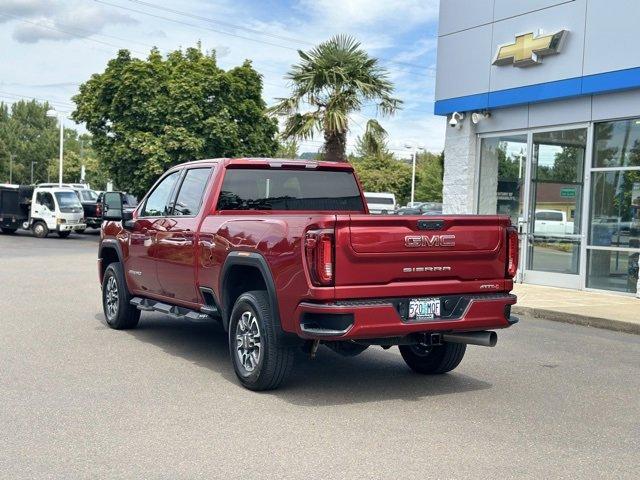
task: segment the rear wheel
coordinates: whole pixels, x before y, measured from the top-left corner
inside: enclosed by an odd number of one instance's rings
[[[291,346],[285,345],[282,333],[279,326],[272,316],[269,298],[265,291],[251,291],[243,294],[236,301],[231,315],[229,329],[229,338],[230,352],[235,372],[243,386],[251,390],[269,390],[277,388],[287,377],[292,369],[294,352]]]
[[[69,231],[58,231],[57,233],[60,238],[65,238],[69,237],[69,236],[71,232]]]
[[[466,344],[450,343],[445,343],[442,345],[433,346],[421,345],[403,345],[399,346],[400,352],[405,362],[413,371],[423,374],[442,374],[450,371],[454,369],[459,365],[463,358],[466,350]]]
[[[140,316],[140,311],[135,307],[130,304],[131,296],[128,291],[124,277],[121,264],[117,262],[109,264],[105,272],[102,285],[103,310],[108,325],[114,329],[130,329],[135,327],[138,323]]]
[[[33,234],[35,237],[40,238],[44,238],[48,235],[49,231],[48,227],[45,223],[41,221],[36,221],[38,222],[35,222],[32,228]]]

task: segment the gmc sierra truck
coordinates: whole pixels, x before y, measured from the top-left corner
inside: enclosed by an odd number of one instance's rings
[[[194,321],[219,320],[228,333],[231,361],[240,382],[252,391],[277,388],[291,371],[295,349],[301,348],[313,356],[321,344],[341,354],[353,357],[371,346],[398,347],[409,368],[423,374],[441,374],[455,369],[463,358],[467,344],[494,346],[497,339],[495,329],[507,328],[518,320],[510,315],[516,297],[510,293],[518,263],[518,237],[507,216],[370,216],[363,193],[352,167],[346,163],[261,159],[219,159],[190,162],[171,168],[158,181],[134,211],[124,209],[120,192],[105,192],[98,266],[106,323],[116,330],[136,327],[142,311],[156,311]]]

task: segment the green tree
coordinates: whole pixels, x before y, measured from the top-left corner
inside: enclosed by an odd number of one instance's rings
[[[400,204],[406,203],[410,195],[411,183],[411,168],[406,163],[396,160],[390,153],[379,157],[352,158],[352,162],[364,190],[374,192],[390,192],[395,194],[397,202]]]
[[[55,119],[46,116],[46,111],[51,107],[46,103],[21,100],[12,104],[10,108],[5,104],[0,103],[0,157],[2,164],[0,173],[2,181],[9,181],[11,159],[13,155],[12,183],[27,184],[31,179],[31,162],[34,162],[34,182],[47,181],[47,169],[50,162],[57,156],[58,148],[58,132]]]
[[[117,186],[141,197],[164,171],[175,164],[200,158],[243,156],[273,156],[277,149],[277,122],[266,115],[266,106],[262,98],[262,79],[247,60],[241,66],[225,71],[217,66],[215,52],[204,53],[198,48],[173,51],[164,57],[154,48],[146,60],[132,58],[128,50],[121,50],[114,59],[109,61],[104,72],[94,75],[80,87],[80,93],[73,98],[78,107],[73,113],[74,120],[86,123],[87,128],[93,135],[93,146],[100,161]]]
[[[294,139],[287,140],[280,140],[278,143],[278,148],[275,155],[276,158],[291,159],[298,158],[298,142]]]
[[[416,164],[416,174],[415,201],[428,202],[442,202],[443,175],[444,171],[443,166],[444,152],[439,155],[430,152],[418,153]]]
[[[385,69],[380,66],[377,59],[370,57],[356,40],[348,36],[339,35],[306,52],[298,51],[301,62],[293,67],[286,77],[293,84],[293,90],[290,98],[280,98],[270,110],[274,115],[285,117],[284,138],[312,139],[314,134],[322,132],[324,136],[324,152],[326,160],[337,161],[346,161],[346,142],[349,129],[349,114],[359,111],[366,103],[376,103],[380,112],[384,115],[391,115],[401,106],[401,101],[391,96],[394,88]],[[308,105],[310,110],[301,113],[303,105]]]

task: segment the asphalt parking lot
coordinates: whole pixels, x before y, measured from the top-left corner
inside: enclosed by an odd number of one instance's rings
[[[423,377],[409,372],[396,349],[372,348],[357,358],[343,358],[324,348],[313,361],[301,354],[291,381],[279,391],[255,394],[238,386],[228,356],[225,335],[219,325],[194,324],[144,312],[138,329],[126,332],[110,330],[103,321],[96,269],[97,235],[74,235],[65,240],[54,237],[40,240],[25,234],[0,237],[0,475],[6,479],[38,478],[275,478],[391,478],[568,478],[640,478],[640,336],[525,318],[515,327],[500,333],[497,348],[470,347],[460,368],[441,377]]]

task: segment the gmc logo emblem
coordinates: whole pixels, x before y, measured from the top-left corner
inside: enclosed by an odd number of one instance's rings
[[[435,235],[431,236],[405,236],[405,246],[409,248],[420,247],[451,247],[455,246],[455,235]]]

